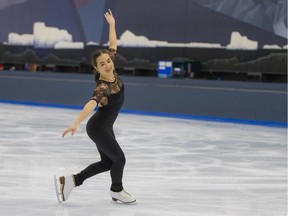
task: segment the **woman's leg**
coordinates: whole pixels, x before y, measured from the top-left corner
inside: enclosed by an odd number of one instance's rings
[[[111,131],[102,134],[102,139],[106,141],[104,142],[97,142],[97,146],[100,150],[102,152],[107,156],[109,157],[112,162],[112,165],[110,171],[111,179],[112,181],[111,190],[115,192],[119,192],[119,191],[123,190],[122,182],[123,172],[126,161],[125,155],[120,146],[116,140],[112,129]]]
[[[103,160],[105,162],[109,160],[111,164],[110,168],[110,172],[112,183],[111,190],[117,192],[121,191],[123,189],[122,182],[123,172],[126,160],[123,152],[121,148],[115,138],[113,130],[113,125],[117,116],[115,116],[100,112],[97,111],[90,119],[87,123],[86,129],[88,135],[96,144],[101,156],[101,161]],[[91,173],[93,172],[88,172]],[[90,175],[85,175],[88,176]]]
[[[79,173],[75,175],[75,180],[76,186],[80,186],[85,180],[91,177],[100,173],[105,172],[111,169],[112,163],[111,159],[104,154],[99,148],[97,148],[100,154],[101,160],[101,161],[94,163],[90,165],[82,171]]]

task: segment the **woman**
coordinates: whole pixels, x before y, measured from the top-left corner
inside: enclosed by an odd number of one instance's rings
[[[131,203],[137,200],[123,189],[122,182],[123,171],[125,163],[125,156],[121,148],[114,137],[113,126],[124,100],[124,87],[123,83],[115,71],[114,62],[117,46],[117,40],[115,26],[115,20],[110,10],[104,15],[109,26],[109,50],[99,50],[92,54],[92,63],[96,72],[95,77],[97,84],[97,86],[91,99],[85,106],[73,124],[63,132],[62,137],[71,132],[71,136],[76,132],[78,126],[88,115],[92,113],[96,106],[98,106],[98,111],[88,120],[86,128],[88,136],[94,141],[100,154],[101,160],[88,166],[88,167],[76,175],[62,176],[57,179],[55,177],[56,189],[58,184],[60,185],[59,200],[66,201],[74,187],[79,186],[88,178],[100,173],[110,170],[110,173],[112,182],[110,192],[113,202],[118,200],[124,203]]]

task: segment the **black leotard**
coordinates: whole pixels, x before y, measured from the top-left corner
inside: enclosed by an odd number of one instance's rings
[[[108,82],[101,80],[97,81],[97,86],[91,99],[96,101],[98,105],[98,111],[91,117],[87,123],[86,128],[88,136],[94,141],[100,154],[101,160],[88,166],[88,167],[76,175],[75,176],[75,182],[77,186],[81,185],[86,179],[99,173],[110,170],[111,177],[112,181],[111,190],[115,192],[119,192],[123,189],[122,182],[123,171],[126,160],[122,150],[115,138],[113,130],[113,125],[124,102],[124,84],[117,74],[114,71],[115,82]]]

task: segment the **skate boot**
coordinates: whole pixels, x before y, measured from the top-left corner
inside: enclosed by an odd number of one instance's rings
[[[123,189],[122,191],[118,192],[116,192],[110,191],[110,194],[112,198],[112,200],[116,202],[118,200],[123,203],[131,203],[136,202],[136,200],[133,196],[128,193]]]
[[[75,184],[74,175],[71,175],[67,176],[63,176],[59,177],[58,182],[57,180],[55,176],[54,176],[56,192],[58,201],[60,202],[67,201],[69,196],[71,192],[75,187]],[[59,189],[58,184],[59,182],[60,184],[60,190],[57,189]]]

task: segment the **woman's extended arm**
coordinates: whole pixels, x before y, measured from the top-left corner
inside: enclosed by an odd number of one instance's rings
[[[105,17],[107,22],[109,25],[109,48],[111,48],[117,50],[117,38],[115,24],[115,20],[112,13],[110,9],[109,10],[109,11],[104,14]]]
[[[62,137],[63,138],[67,133],[71,132],[72,137],[77,130],[78,125],[89,115],[91,114],[97,105],[97,102],[94,100],[90,100],[84,107],[79,115],[72,125],[63,132]]]

